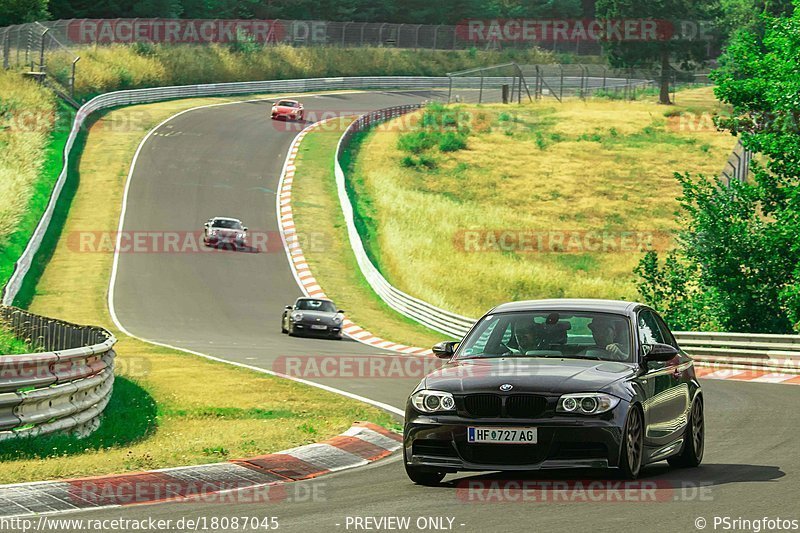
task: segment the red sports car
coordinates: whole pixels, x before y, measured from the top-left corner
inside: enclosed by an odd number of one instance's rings
[[[302,121],[304,116],[304,110],[303,106],[300,102],[293,100],[281,100],[273,104],[271,111],[271,118],[273,119],[284,118],[288,120],[297,120]]]

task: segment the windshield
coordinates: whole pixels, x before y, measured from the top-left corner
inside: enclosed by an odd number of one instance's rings
[[[277,105],[279,106],[288,107],[298,107],[298,103],[297,102],[289,101],[279,101]]]
[[[462,359],[500,357],[504,356],[581,358],[628,362],[632,360],[631,326],[627,317],[618,315],[594,312],[556,311],[534,311],[530,312],[497,313],[484,317],[460,345],[456,357]]]
[[[296,302],[296,309],[301,310],[335,313],[337,310],[332,302],[324,300],[303,299]]]
[[[212,226],[216,228],[231,229],[235,229],[240,230],[243,226],[239,221],[231,220],[220,220],[218,219],[213,222]]]

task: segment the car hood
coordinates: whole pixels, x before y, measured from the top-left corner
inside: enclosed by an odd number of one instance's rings
[[[333,323],[333,318],[338,314],[336,313],[315,311],[304,311],[296,310],[291,313],[298,313],[298,312],[303,314],[303,321],[315,321],[319,318],[320,323]]]
[[[495,358],[464,360],[451,362],[427,376],[421,385],[424,388],[455,393],[498,392],[501,385],[508,384],[512,385],[510,392],[553,394],[562,394],[572,392],[587,392],[604,390],[613,383],[632,376],[637,372],[634,364],[604,361],[552,358]]]

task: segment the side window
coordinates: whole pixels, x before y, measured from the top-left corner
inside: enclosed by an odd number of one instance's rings
[[[671,345],[676,348],[678,348],[678,345],[676,341],[669,328],[661,316],[654,312],[652,314],[655,318],[660,330],[661,330],[664,343]]]
[[[664,343],[665,341],[655,316],[650,310],[645,309],[639,312],[637,320],[637,329],[640,343],[644,345],[648,345],[656,343]]]

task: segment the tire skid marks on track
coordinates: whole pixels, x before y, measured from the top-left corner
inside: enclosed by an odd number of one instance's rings
[[[282,486],[287,483],[313,478],[329,473],[365,465],[388,456],[400,448],[402,439],[400,435],[369,422],[358,422],[345,432],[328,440],[271,454],[219,463],[59,481],[27,483],[0,486],[0,517],[17,517],[93,509],[171,502],[209,501],[224,504],[234,503],[242,499],[256,503],[279,503],[292,495]]]
[[[279,182],[277,200],[277,209],[280,232],[290,266],[296,280],[304,295],[317,298],[325,298],[326,294],[314,277],[303,253],[297,234],[291,205],[292,197],[292,186],[296,171],[295,161],[298,154],[300,144],[306,135],[315,129],[336,118],[320,121],[307,127],[297,135],[290,148]],[[343,323],[343,332],[349,337],[359,342],[378,348],[410,355],[431,355],[431,351],[424,348],[408,346],[383,339],[362,328],[346,318]]]

